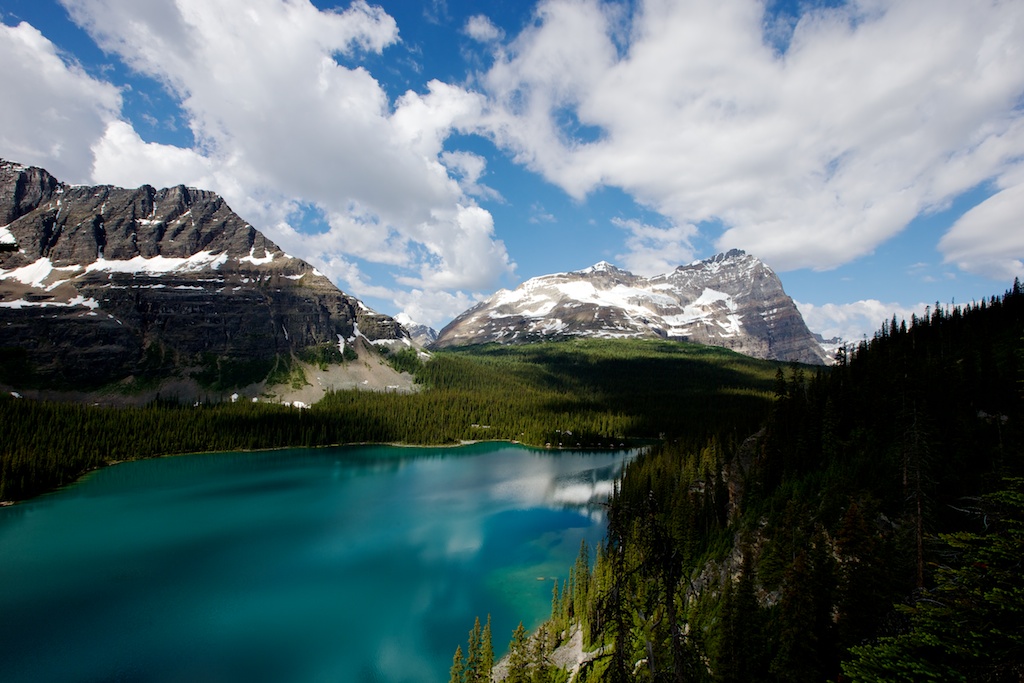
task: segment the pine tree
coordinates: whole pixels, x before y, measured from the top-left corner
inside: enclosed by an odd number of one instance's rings
[[[469,683],[475,683],[480,678],[481,662],[481,648],[482,632],[479,617],[477,617],[473,627],[469,633],[465,677]]]
[[[770,672],[780,681],[791,683],[816,683],[821,680],[818,645],[818,635],[815,631],[815,608],[812,584],[812,570],[806,551],[799,550],[785,576],[779,608],[779,632],[776,655],[771,664]]]
[[[750,683],[764,678],[765,665],[763,627],[763,618],[756,599],[751,556],[749,552],[744,552],[738,581],[727,581],[722,600],[722,636],[715,669],[715,680],[730,683]]]
[[[586,612],[590,587],[590,572],[589,549],[585,539],[581,541],[579,552],[572,573],[574,580],[572,599],[572,617],[585,631]]]
[[[514,633],[509,645],[508,666],[508,673],[505,683],[531,683],[528,636],[522,622],[520,622]]]
[[[490,683],[491,679],[494,662],[494,653],[492,641],[491,617],[489,613],[482,633],[480,642],[479,671],[478,680],[482,683]]]
[[[1024,633],[1020,626],[1024,619],[1024,575],[1021,571],[1021,559],[1024,555],[1024,478],[1006,479],[1005,489],[984,498],[984,513],[989,527],[981,532],[959,532],[942,536],[956,561],[936,571],[934,588],[923,593],[915,605],[903,608],[911,620],[911,629],[904,634],[881,638],[875,644],[851,649],[853,658],[843,664],[844,673],[853,681],[915,681],[919,680],[1017,682],[1024,676]]]
[[[449,683],[466,683],[464,678],[465,672],[465,662],[461,644],[457,648],[453,658],[453,662],[450,671],[450,676]]]

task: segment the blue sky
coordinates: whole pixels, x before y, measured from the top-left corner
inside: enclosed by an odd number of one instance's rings
[[[735,247],[747,250],[774,268],[814,331],[854,340],[873,333],[882,321],[940,303],[965,303],[1002,292],[1024,271],[1024,3],[993,0],[874,0],[814,2],[765,0],[525,1],[332,2],[292,0],[0,0],[0,157],[44,167],[66,182],[167,186],[181,183],[217,191],[242,215],[291,254],[307,259],[373,308],[440,327],[480,298],[538,275],[582,268],[604,259],[646,276]]]

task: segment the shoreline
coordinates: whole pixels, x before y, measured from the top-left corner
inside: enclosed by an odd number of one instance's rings
[[[95,472],[123,463],[166,458],[221,454],[226,453],[264,453],[289,450],[317,450],[333,448],[368,447],[387,447],[417,449],[457,448],[479,444],[498,443],[519,446],[525,449],[543,452],[557,451],[590,452],[630,451],[643,446],[631,446],[608,448],[590,448],[538,446],[521,442],[517,440],[494,439],[464,440],[442,444],[416,444],[396,442],[352,442],[311,446],[283,446],[263,448],[226,450],[194,451],[179,453],[169,453],[126,459],[108,461],[101,465],[92,467],[80,473],[67,483],[23,499],[13,500],[0,500],[0,508],[13,507],[76,485]],[[633,441],[651,441],[648,439],[633,439]]]

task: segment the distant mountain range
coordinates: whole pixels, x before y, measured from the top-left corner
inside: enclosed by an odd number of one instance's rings
[[[179,186],[166,189],[69,186],[42,170],[0,160],[0,361],[0,384],[86,390],[120,383],[130,389],[177,377],[221,390],[263,382],[273,371],[286,378],[293,359],[303,358],[314,363],[341,361],[347,347],[373,349],[362,340],[408,342],[408,334],[394,319],[376,313],[345,293],[309,264],[286,253],[232,211],[221,197],[211,192]]]
[[[661,338],[722,346],[756,357],[808,363],[825,363],[826,354],[771,270],[754,257],[736,250],[647,279],[602,262],[584,270],[533,278],[512,291],[502,290],[456,318],[439,333],[403,317],[398,320],[375,312],[341,290],[309,264],[286,253],[231,210],[216,193],[182,186],[165,189],[67,186],[42,169],[0,160],[0,384],[10,389],[143,392],[177,381],[174,391],[193,396],[245,386],[262,393],[274,383],[287,383],[296,361],[321,368],[338,363],[354,351],[375,355],[382,344],[418,345],[440,348],[489,342],[518,343],[562,337]],[[303,400],[317,398],[328,385],[394,389],[395,376],[377,371],[374,376],[315,378],[319,392],[303,394]],[[290,381],[306,386],[299,372]],[[378,358],[366,368],[385,367]]]
[[[441,348],[493,342],[516,343],[571,337],[618,338],[662,338],[726,347],[753,357],[824,365],[828,356],[815,335],[811,333],[791,298],[786,295],[776,274],[760,260],[738,249],[649,278],[641,277],[604,262],[579,271],[542,276],[528,280],[514,290],[502,290],[456,318],[440,332],[432,347]]]

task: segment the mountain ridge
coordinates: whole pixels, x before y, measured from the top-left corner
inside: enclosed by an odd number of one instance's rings
[[[373,346],[362,341],[409,340],[406,331],[393,319],[375,312],[343,292],[313,266],[286,253],[238,215],[214,192],[181,186],[157,190],[147,184],[133,190],[108,186],[75,186],[62,183],[45,170],[0,160],[0,243],[7,245],[0,255],[0,341],[8,376],[20,367],[23,383],[36,386],[97,388],[118,383],[159,382],[175,375],[220,391],[265,381],[273,369],[287,374],[298,357],[341,363],[347,344],[351,349]]]
[[[732,250],[649,278],[636,275],[604,261],[580,270],[541,276],[528,280],[513,290],[501,290],[457,317],[438,333],[433,349],[491,342],[520,343],[541,339],[571,337],[624,338],[660,338],[721,346],[758,358],[817,364],[827,363],[827,355],[809,329],[775,273],[755,257],[741,250]]]

